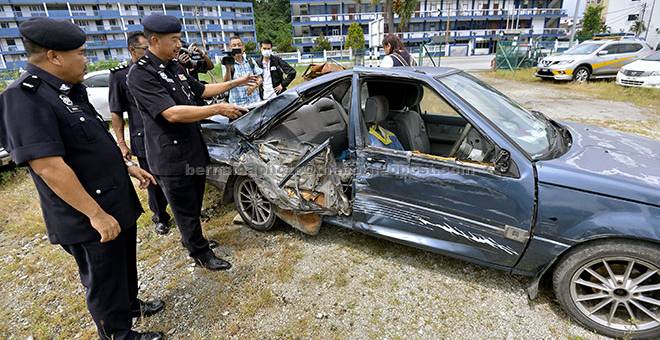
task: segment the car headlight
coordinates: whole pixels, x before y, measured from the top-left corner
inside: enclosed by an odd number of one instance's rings
[[[560,61],[556,64],[559,65],[566,65],[571,64],[575,61],[573,60],[562,60],[564,61]]]
[[[653,71],[649,73],[649,76],[660,76],[660,71]]]

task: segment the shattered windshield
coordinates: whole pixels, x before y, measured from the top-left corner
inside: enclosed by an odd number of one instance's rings
[[[550,128],[548,123],[519,105],[493,88],[472,76],[465,73],[458,73],[437,79],[459,96],[466,102],[501,129],[532,157],[536,158],[548,152],[551,146],[550,139],[548,132]]]
[[[240,118],[233,122],[232,125],[242,133],[247,136],[257,131],[284,109],[296,101],[299,97],[297,91],[291,90],[293,91],[288,91],[270,100],[264,104],[253,109]]]

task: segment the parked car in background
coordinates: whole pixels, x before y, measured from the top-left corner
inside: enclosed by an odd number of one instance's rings
[[[614,78],[621,67],[643,57],[653,53],[653,49],[646,43],[640,40],[625,39],[623,40],[588,40],[560,54],[553,55],[543,58],[538,64],[535,76],[544,79],[564,80],[582,82],[592,79],[607,78]]]
[[[618,72],[616,81],[619,85],[637,87],[647,87],[660,89],[660,51],[656,51],[655,53],[622,67],[620,71]]]
[[[109,82],[110,70],[102,70],[100,71],[91,72],[85,75],[83,83],[87,87],[88,99],[102,117],[106,121],[111,121],[111,114],[109,110],[108,93],[109,95]]]
[[[552,120],[541,113],[525,109],[495,89],[463,71],[443,67],[359,68],[334,72],[299,85],[270,100],[231,123],[203,121],[202,128],[212,162],[207,172],[209,182],[219,188],[225,203],[232,201],[248,227],[265,232],[280,220],[312,236],[318,233],[324,222],[453,257],[532,277],[527,293],[535,298],[540,280],[546,278],[552,282],[558,301],[571,317],[589,329],[614,337],[660,338],[660,142],[607,129]]]
[[[0,166],[4,166],[11,163],[12,161],[10,154],[2,147],[0,147]]]

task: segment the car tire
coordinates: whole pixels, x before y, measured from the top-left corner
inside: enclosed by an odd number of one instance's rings
[[[591,72],[588,67],[584,66],[578,66],[573,73],[573,80],[580,83],[585,82],[590,78],[591,74]]]
[[[616,338],[655,339],[660,338],[660,287],[660,246],[639,241],[608,240],[595,242],[572,250],[564,256],[553,273],[553,288],[558,301],[573,319],[587,328],[608,336]]]
[[[245,223],[251,228],[260,231],[266,231],[272,228],[278,220],[274,210],[275,206],[266,199],[261,192],[254,181],[248,177],[240,177],[235,181],[233,194],[236,209]]]

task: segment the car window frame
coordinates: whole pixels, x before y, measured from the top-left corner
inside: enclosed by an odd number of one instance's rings
[[[611,47],[615,47],[616,48],[615,52],[611,53],[608,50],[608,52],[605,56],[620,54],[619,49],[619,47],[621,44],[617,42],[617,43],[608,44],[606,45],[600,50],[598,52],[607,50],[607,49]]]
[[[396,150],[374,146],[370,146],[367,141],[368,134],[366,124],[362,116],[363,114],[361,107],[358,113],[359,117],[359,127],[356,127],[353,131],[361,130],[360,136],[356,136],[356,140],[361,140],[362,144],[357,147],[360,151],[372,154],[376,154],[405,159],[412,161],[428,164],[435,166],[444,166],[457,167],[467,171],[476,171],[504,177],[511,177],[511,175],[497,172],[494,168],[496,162],[480,162],[460,159],[456,157],[448,157],[409,151],[411,150]],[[396,78],[397,81],[413,83],[417,85],[426,86],[437,94],[442,99],[456,111],[466,120],[466,126],[469,125],[480,133],[482,137],[494,146],[496,153],[503,149],[492,137],[488,135],[471,119],[467,113],[463,111],[450,100],[444,96],[433,86],[426,81],[418,79],[413,79],[405,77],[397,77],[378,75],[362,75],[359,80],[360,90],[367,79],[390,78]],[[358,90],[360,98],[353,98],[354,102],[359,99],[358,103],[362,101],[361,97],[362,93]],[[516,166],[515,161],[511,158],[512,168]],[[484,167],[483,164],[488,164],[493,166]]]
[[[102,73],[91,76],[83,81],[83,85],[84,84],[86,88],[109,88],[109,82],[110,74],[108,73]],[[105,85],[106,86],[95,86],[94,81],[98,81],[99,78],[106,78]]]

